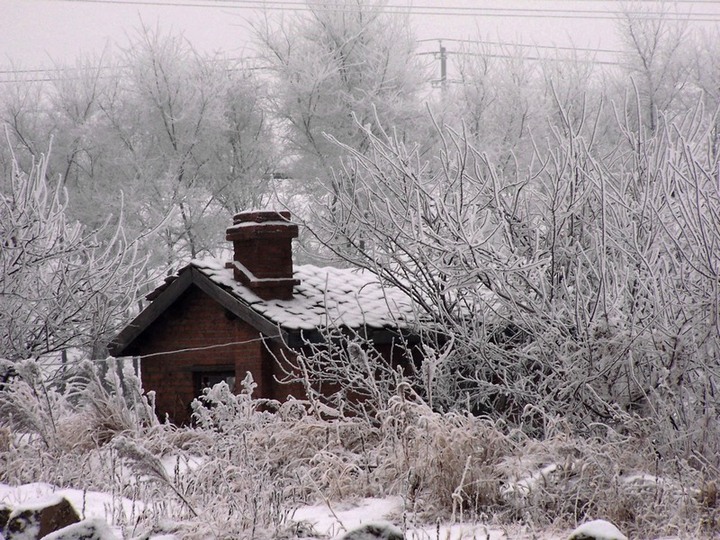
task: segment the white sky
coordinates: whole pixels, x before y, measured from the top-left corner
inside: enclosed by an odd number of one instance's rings
[[[124,43],[142,21],[151,26],[158,24],[164,30],[181,31],[197,50],[207,52],[222,50],[233,56],[240,56],[248,48],[247,20],[260,15],[259,6],[290,8],[294,4],[304,4],[301,0],[0,0],[0,80],[12,77],[15,69],[33,70],[52,67],[56,64],[72,64],[79,55],[99,55],[105,48]],[[623,2],[611,0],[387,0],[391,6],[411,6],[412,20],[418,39],[452,38],[518,42],[530,44],[612,49],[619,48],[614,22],[586,12],[592,11],[609,14],[622,8]],[[678,0],[666,3],[666,9],[680,13],[692,13],[694,18],[712,19],[711,23],[690,23],[695,27],[720,27],[720,0]],[[629,9],[659,10],[662,2],[636,0]],[[437,50],[437,42],[423,43],[422,50]],[[449,52],[458,44],[446,43]],[[588,18],[574,18],[581,14]]]

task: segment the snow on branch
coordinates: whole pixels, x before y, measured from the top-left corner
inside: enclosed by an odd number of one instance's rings
[[[136,257],[136,245],[125,237],[121,214],[114,220],[109,216],[103,228],[90,231],[67,218],[68,198],[59,181],[54,187],[47,178],[47,157],[41,156],[26,174],[14,160],[12,172],[3,183],[0,193],[0,228],[2,232],[0,256],[0,295],[3,299],[0,303],[0,355],[10,360],[40,357],[78,347],[95,356],[102,355],[103,348],[136,299],[137,288],[143,283],[143,261]],[[110,240],[104,243],[99,240],[99,232],[109,232]]]

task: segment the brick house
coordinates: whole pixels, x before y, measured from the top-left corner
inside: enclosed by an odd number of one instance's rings
[[[236,214],[233,226],[227,229],[226,238],[233,243],[234,261],[226,262],[215,259],[194,260],[149,295],[150,304],[119,334],[109,348],[113,356],[139,357],[141,377],[145,391],[155,391],[157,412],[162,419],[166,415],[176,424],[190,421],[190,403],[207,386],[225,380],[236,392],[247,371],[251,373],[257,385],[255,396],[283,401],[290,395],[303,398],[302,386],[278,383],[284,374],[278,359],[294,354],[308,341],[320,340],[320,330],[331,325],[361,333],[389,358],[399,333],[410,327],[414,312],[411,300],[399,289],[382,286],[372,274],[355,270],[307,265],[292,266],[292,239],[298,236],[298,225],[291,222],[289,212],[255,211]]]

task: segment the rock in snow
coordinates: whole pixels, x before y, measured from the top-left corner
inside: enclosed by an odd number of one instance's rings
[[[576,528],[571,534],[568,540],[628,540],[626,536],[613,524],[607,521],[599,519],[585,523]]]
[[[12,512],[12,508],[4,503],[0,502],[0,538],[2,538],[2,533],[9,519]]]
[[[78,514],[68,500],[59,496],[48,498],[32,505],[13,508],[3,532],[6,540],[33,540],[42,538],[59,529],[80,521]]]
[[[350,531],[340,538],[343,540],[404,540],[404,535],[398,528],[391,524],[387,523],[368,523]]]

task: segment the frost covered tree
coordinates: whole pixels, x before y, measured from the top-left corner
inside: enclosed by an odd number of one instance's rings
[[[12,173],[4,177],[0,188],[0,357],[10,360],[35,359],[74,348],[83,350],[93,357],[102,356],[106,344],[116,331],[120,321],[133,306],[137,290],[143,283],[143,263],[135,257],[135,245],[124,237],[122,216],[108,217],[105,225],[111,240],[102,244],[98,238],[98,231],[89,230],[67,216],[67,192],[56,184],[52,188],[46,179],[47,159],[42,155],[26,174],[13,162]]]
[[[168,264],[175,261],[179,253],[184,257],[195,257],[216,248],[228,214],[257,202],[267,193],[267,175],[272,166],[272,146],[269,125],[265,122],[259,102],[262,95],[257,81],[239,64],[234,65],[225,59],[200,56],[180,35],[168,35],[144,27],[125,54],[126,76],[118,79],[114,98],[103,104],[103,109],[110,121],[112,134],[121,147],[119,167],[123,174],[122,185],[131,187],[136,195],[129,201],[137,218],[150,228],[163,223],[160,231]]]
[[[691,65],[688,59],[690,36],[687,23],[670,21],[671,12],[667,11],[667,17],[646,13],[642,6],[635,6],[636,12],[626,14],[619,24],[620,35],[625,45],[626,73],[630,75],[635,91],[628,90],[638,99],[627,102],[641,114],[643,127],[653,132],[658,128],[660,115],[672,115],[674,110],[682,110],[681,103],[690,79]]]
[[[551,125],[549,150],[536,149],[531,170],[500,174],[481,152],[469,144],[466,133],[442,128],[443,149],[427,161],[390,131],[379,136],[366,129],[371,151],[357,151],[343,144],[351,157],[339,173],[352,189],[338,199],[343,212],[322,212],[319,239],[344,261],[371,270],[385,282],[404,289],[416,302],[425,335],[449,338],[453,344],[437,375],[434,402],[439,408],[470,408],[476,412],[500,416],[529,430],[542,430],[545,415],[562,416],[580,429],[591,430],[595,422],[622,424],[636,414],[652,419],[647,426],[663,426],[656,434],[659,452],[709,458],[717,455],[717,444],[707,431],[708,420],[718,413],[715,397],[720,371],[716,353],[720,340],[717,312],[720,224],[716,210],[720,203],[711,154],[713,121],[691,110],[681,121],[660,124],[651,138],[640,137],[631,125],[636,119],[620,119],[615,127],[619,146],[611,153],[595,148],[593,135],[583,136],[584,125],[593,119],[574,118],[560,107],[561,125]],[[353,227],[352,234],[340,237],[338,232]],[[344,246],[348,238],[354,239],[351,251]]]
[[[4,145],[0,146],[0,151],[3,157],[0,164],[3,168],[3,175],[11,174],[13,160],[11,156],[14,149],[18,157],[26,154],[32,156],[40,153],[41,137],[43,131],[41,116],[38,112],[38,105],[42,100],[42,89],[40,84],[36,82],[15,82],[7,84],[0,100],[0,114],[2,118],[3,130],[7,132],[12,142],[7,147]]]
[[[712,32],[705,32],[699,37],[695,55],[692,59],[691,68],[693,82],[695,87],[701,94],[707,112],[717,111],[720,106],[720,87],[717,83],[720,73],[720,61],[717,52],[720,41],[720,32],[717,28]],[[720,161],[720,115],[716,114],[714,132],[715,142],[714,153],[716,162]],[[717,173],[720,175],[720,168]]]
[[[542,83],[542,66],[525,58],[525,52],[519,48],[508,47],[499,53],[488,46],[470,44],[463,47],[457,54],[458,84],[452,85],[447,91],[449,104],[445,113],[445,121],[452,125],[463,123],[469,142],[481,147],[498,167],[510,166],[516,157],[527,155],[532,145],[530,140],[531,130],[542,127],[540,121],[547,113],[547,96],[543,95],[545,89]]]
[[[153,265],[164,265],[212,251],[222,244],[221,234],[231,214],[245,208],[263,206],[271,195],[270,177],[275,168],[274,138],[266,113],[264,84],[239,60],[197,54],[182,37],[142,26],[123,55],[84,61],[75,67],[58,67],[58,77],[41,88],[18,83],[0,99],[0,118],[8,130],[16,158],[24,167],[39,159],[48,136],[52,136],[54,152],[46,160],[48,178],[52,184],[58,177],[69,194],[68,214],[90,228],[99,228],[108,213],[115,213],[123,198],[126,211],[134,218],[126,225],[129,236],[142,236],[153,230],[157,233],[144,244],[154,257]]]
[[[590,53],[540,47],[534,50],[528,46],[518,46],[480,42],[463,45],[453,56],[457,70],[457,80],[446,91],[446,104],[437,115],[438,123],[456,126],[463,131],[465,142],[478,149],[497,170],[499,174],[529,169],[539,146],[545,150],[549,141],[554,140],[550,125],[562,128],[568,120],[581,127],[579,135],[594,138],[594,144],[605,144],[611,150],[617,139],[613,130],[614,114],[610,107],[602,107],[603,103],[617,99],[607,91],[608,82],[614,81]],[[622,102],[624,96],[621,92],[617,101]]]
[[[419,91],[426,80],[425,69],[414,53],[416,45],[408,17],[386,12],[384,1],[347,0],[333,2],[323,1],[309,1],[306,9],[294,16],[256,26],[256,34],[266,60],[276,79],[275,90],[271,95],[274,112],[281,122],[284,142],[292,158],[292,174],[310,183],[317,179],[330,186],[331,169],[338,166],[343,150],[326,139],[323,133],[329,133],[360,151],[368,148],[369,142],[365,129],[358,129],[356,122],[374,132],[377,117],[394,126],[400,137],[405,137],[420,117],[417,99]]]
[[[5,154],[3,162],[10,166],[14,159],[24,169],[29,169],[44,153],[48,138],[53,139],[53,153],[45,158],[47,177],[52,183],[59,180],[70,195],[68,213],[92,229],[102,225],[108,212],[115,212],[114,206],[119,204],[118,179],[113,165],[120,146],[110,137],[101,107],[112,85],[108,75],[118,68],[108,56],[97,59],[83,59],[73,66],[57,66],[53,77],[42,85],[18,81],[11,86],[11,90],[0,99],[0,120],[10,139],[10,145],[2,149]]]
[[[214,147],[215,153],[211,158],[212,173],[211,192],[216,203],[231,215],[250,208],[262,208],[268,204],[273,192],[272,180],[277,167],[277,153],[274,142],[275,137],[271,127],[271,119],[268,114],[267,89],[252,69],[241,62],[230,62],[220,74],[224,82],[220,96],[223,111],[220,126],[221,139]]]

